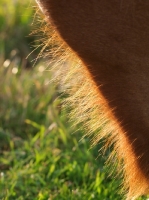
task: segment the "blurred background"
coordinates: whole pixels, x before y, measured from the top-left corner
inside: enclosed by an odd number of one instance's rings
[[[59,87],[58,83],[51,83],[52,73],[46,70],[46,64],[45,60],[39,59],[35,61],[41,49],[34,50],[38,44],[40,37],[36,34],[31,34],[37,25],[36,5],[34,1],[28,0],[1,0],[0,3],[0,200],[89,200],[93,199],[98,200],[118,200],[122,199],[119,186],[120,180],[108,176],[107,169],[104,164],[107,156],[102,157],[98,151],[101,145],[90,149],[90,143],[88,138],[81,139],[84,131],[80,131],[79,125],[74,127],[67,117],[71,109],[67,107],[63,108],[61,102],[64,97],[58,89]]]

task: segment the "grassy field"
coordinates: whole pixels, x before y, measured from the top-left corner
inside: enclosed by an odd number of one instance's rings
[[[89,200],[93,199],[98,200],[121,200],[120,189],[120,180],[108,176],[107,168],[104,164],[107,156],[99,156],[98,151],[101,145],[94,148],[90,149],[90,143],[88,138],[81,139],[83,132],[79,128],[72,125],[68,118],[70,108],[63,108],[61,101],[63,97],[58,89],[58,84],[50,83],[52,74],[44,70],[45,66],[42,60],[38,62],[34,68],[28,68],[32,65],[31,61],[38,55],[32,54],[27,62],[25,58],[31,50],[30,45],[36,43],[33,37],[27,37],[31,31],[30,25],[33,19],[33,9],[29,9],[31,3],[20,3],[20,1],[15,1],[1,0],[0,5],[0,28],[1,32],[0,47],[0,86],[0,179],[0,200]]]
[[[62,109],[60,99],[56,98],[60,95],[54,85],[46,84],[50,78],[50,73],[45,72],[41,72],[41,66],[40,62],[33,70],[23,70],[18,74],[13,74],[14,65],[11,62],[7,70],[3,65],[0,71],[1,90],[0,97],[0,147],[1,151],[0,164],[0,199],[32,200],[37,199],[43,200],[54,199],[60,200],[65,199],[121,199],[117,193],[118,185],[116,181],[112,181],[107,175],[103,166],[104,160],[100,158],[96,159],[98,155],[98,148],[89,150],[90,147],[88,139],[83,139],[80,143],[82,132],[75,130],[79,127],[73,127],[67,117],[67,109]]]

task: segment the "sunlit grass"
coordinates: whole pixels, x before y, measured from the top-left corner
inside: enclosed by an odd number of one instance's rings
[[[35,11],[34,4],[35,6],[35,1],[33,0],[24,1],[16,0],[1,0],[0,3],[0,59],[12,59],[17,56],[19,58],[18,60],[18,64],[20,64],[25,67],[31,67],[30,63],[34,56],[33,53],[26,61],[25,59],[30,52],[31,52],[31,48],[34,44],[34,37],[29,35],[31,32],[31,25],[33,21],[33,14]]]
[[[47,84],[51,77],[50,72],[41,72],[41,63],[30,71],[22,70],[17,73],[13,73],[13,68],[17,66],[10,62],[8,67],[2,66],[0,72],[1,89],[0,98],[0,136],[1,140],[0,145],[1,150],[0,165],[0,191],[0,199],[48,199],[115,199],[121,199],[117,193],[118,184],[113,182],[107,175],[103,166],[104,159],[96,159],[98,155],[98,149],[89,150],[89,142],[86,138],[79,142],[83,134],[67,120],[67,109],[63,109],[58,98],[59,94],[56,89],[56,86],[52,84]]]

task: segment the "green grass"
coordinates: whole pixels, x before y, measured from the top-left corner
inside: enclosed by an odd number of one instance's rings
[[[36,43],[34,39],[36,37],[28,35],[31,33],[31,25],[33,21],[33,18],[35,22],[35,20],[33,14],[35,9],[33,7],[35,3],[34,0],[23,1],[17,0],[1,0],[0,3],[0,59],[13,59],[17,57],[19,58],[18,60],[18,64],[20,64],[24,67],[31,67],[31,62],[34,57],[34,52],[28,59],[28,60],[25,59],[31,51],[32,50],[31,46],[34,46]]]
[[[90,149],[90,140],[86,137],[80,141],[83,135],[83,131],[81,131],[79,126],[75,127],[69,121],[69,117],[70,108],[62,108],[62,102],[63,95],[58,91],[59,86],[51,82],[51,73],[43,70],[45,64],[40,60],[33,69],[26,70],[27,62],[25,58],[30,51],[31,44],[35,44],[34,37],[27,37],[31,31],[30,27],[33,17],[32,18],[33,11],[31,10],[28,2],[1,0],[0,5],[0,38],[0,124],[0,200],[89,200],[93,199],[98,200],[121,200],[120,189],[120,180],[115,178],[109,177],[105,164],[106,156],[100,157],[98,151],[102,144]],[[30,61],[38,55],[34,55],[30,58]]]
[[[0,199],[20,200],[51,199],[59,200],[68,199],[116,199],[121,199],[118,193],[118,183],[107,176],[104,166],[104,160],[99,157],[96,161],[98,154],[98,148],[90,150],[90,145],[88,139],[84,139],[79,143],[82,133],[68,121],[67,115],[67,109],[62,108],[58,93],[54,84],[46,84],[50,79],[50,72],[45,72],[41,73],[38,69],[42,68],[40,64],[30,71],[23,70],[16,74],[12,73],[14,66],[12,62],[7,70],[2,66],[0,73],[1,87],[0,102],[1,100],[0,109],[0,148],[1,152],[0,163]]]

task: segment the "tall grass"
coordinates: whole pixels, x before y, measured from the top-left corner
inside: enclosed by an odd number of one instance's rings
[[[50,79],[50,72],[42,71],[44,66],[40,64],[30,71],[22,70],[18,73],[13,72],[15,66],[11,62],[8,68],[2,66],[0,72],[1,87],[0,102],[0,147],[1,151],[0,164],[0,199],[20,199],[24,200],[39,199],[84,199],[121,199],[117,193],[118,184],[113,182],[107,175],[103,166],[104,160],[100,159],[95,160],[98,155],[98,149],[89,150],[90,147],[88,139],[84,139],[79,143],[82,133],[68,121],[67,114],[67,109],[63,109],[58,98],[59,94],[55,85],[48,83]]]
[[[30,47],[34,45],[34,37],[29,36],[31,28],[31,25],[33,21],[34,3],[36,3],[32,0],[27,1],[13,0],[1,0],[0,3],[0,59],[4,59],[5,60],[9,58],[13,59],[13,58],[17,56],[19,58],[18,63],[24,66],[25,67],[30,67],[31,65],[30,63],[33,58],[34,54],[31,55],[28,59],[28,60],[25,59],[30,52],[31,51]]]

